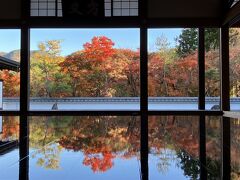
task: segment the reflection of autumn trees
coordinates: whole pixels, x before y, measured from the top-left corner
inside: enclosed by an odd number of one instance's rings
[[[168,161],[173,160],[176,156],[165,156],[165,159],[162,154],[163,150],[164,149],[176,150],[176,154],[179,161],[178,166],[182,168],[185,174],[193,179],[197,179],[199,175],[200,171],[200,166],[198,158],[199,148],[199,132],[198,117],[177,117],[172,116],[160,117],[154,116],[149,119],[149,144],[152,155],[153,154],[160,157],[159,160],[159,164],[163,167],[158,169],[164,172],[164,168],[167,169],[167,164],[166,160],[168,157]],[[220,179],[221,161],[221,117],[206,117],[206,149],[207,155],[206,159],[207,161],[208,179]],[[232,177],[238,180],[240,170],[239,166],[240,162],[239,156],[240,152],[239,141],[239,120],[231,120],[232,124],[231,131],[232,147],[231,145],[232,167]]]
[[[87,117],[32,117],[30,121],[30,147],[36,150],[32,156],[38,159],[37,164],[43,167],[48,168],[55,169],[59,168],[61,150],[64,148],[68,150],[79,151],[83,152],[84,156],[83,164],[91,167],[92,170],[96,172],[103,172],[112,167],[113,165],[114,158],[130,158],[139,156],[140,138],[140,128],[139,119],[135,117],[91,117],[85,116]]]
[[[114,158],[121,158],[126,159],[139,157],[140,145],[140,120],[136,117],[119,117],[115,116],[105,117],[93,117],[85,116],[83,117],[31,117],[29,122],[30,128],[30,146],[33,150],[32,157],[37,159],[37,164],[42,167],[50,169],[56,169],[60,168],[60,155],[63,149],[82,152],[84,156],[83,164],[90,167],[95,172],[102,172],[106,171],[114,166]],[[157,167],[161,173],[167,173],[171,161],[176,161],[178,166],[183,169],[186,175],[193,178],[198,177],[199,171],[199,163],[198,159],[199,145],[199,124],[198,117],[182,116],[149,116],[149,152],[159,159]],[[215,179],[219,178],[221,161],[221,142],[220,117],[206,117],[206,140],[208,179]],[[231,149],[232,163],[231,161],[232,171],[232,177],[236,179],[239,178],[239,156],[240,152],[239,141],[240,134],[239,133],[239,120],[231,120],[231,137],[232,144]],[[3,117],[3,134],[1,134],[1,140],[13,140],[18,139],[19,129],[19,119],[16,117]]]
[[[231,119],[231,169],[232,172],[231,176],[233,180],[237,180],[240,179],[240,119]]]
[[[210,117],[206,117],[206,156],[208,176],[208,179],[220,179],[221,177],[221,117],[208,116]]]
[[[199,147],[198,143],[199,139],[198,124],[198,117],[173,117],[175,116],[158,117],[154,116],[149,119],[149,141],[151,149],[151,153],[157,156],[162,157],[163,148],[164,149],[176,150],[177,157],[179,161],[178,165],[183,169],[185,174],[193,179],[197,178],[199,174],[199,164],[198,157]],[[208,179],[220,179],[221,159],[221,117],[206,117],[206,141],[207,161]],[[239,121],[235,120],[234,122],[232,119],[232,127],[231,131],[232,143],[231,151],[232,157],[232,166],[233,176],[237,179],[237,173],[239,173],[239,143]],[[161,158],[158,162],[167,166],[167,162],[164,162],[165,159]],[[174,156],[168,156],[169,161],[177,158]],[[161,172],[163,171],[160,167]]]
[[[215,179],[210,176],[220,179],[221,157],[221,118],[219,117],[207,117],[206,120],[206,129],[207,141],[206,145],[207,155],[207,166],[210,178],[208,179]],[[239,140],[240,134],[240,124],[238,119],[231,119],[231,163],[232,179],[239,179],[240,177],[239,175],[240,171],[240,138]]]
[[[37,163],[38,165],[48,169],[57,169],[61,166],[59,164],[60,162],[60,154],[62,147],[58,144],[56,143],[58,139],[62,136],[62,133],[66,133],[65,128],[67,129],[66,123],[64,118],[58,117],[32,117],[30,121],[30,147],[34,149],[36,151],[32,154],[32,158],[38,158]]]
[[[167,116],[165,117],[151,117],[149,120],[149,132],[150,130],[149,139],[150,137],[149,142],[151,146],[151,148],[160,149],[167,145],[166,142],[174,143],[177,149],[184,149],[192,156],[196,158],[198,157],[198,145],[199,147],[198,140],[199,136],[198,127],[198,120],[197,116],[196,118],[189,116],[176,117],[174,116]]]
[[[150,152],[155,156],[159,157],[158,168],[160,172],[165,173],[170,165],[170,161],[176,161],[179,167],[184,170],[184,174],[192,179],[196,179],[199,175],[199,165],[198,156],[199,146],[198,141],[199,137],[198,128],[199,128],[198,123],[198,117],[184,116],[153,116],[149,118],[149,140]]]
[[[72,134],[64,136],[60,139],[59,144],[66,149],[77,151],[82,151],[84,155],[83,165],[90,166],[94,172],[103,172],[109,169],[113,166],[113,161],[115,157],[122,158],[128,158],[138,156],[139,149],[140,143],[139,139],[140,135],[140,129],[139,120],[133,117],[129,118],[130,117],[86,117],[73,121],[74,125],[75,126],[71,126]]]
[[[103,157],[99,157],[102,155],[99,155],[85,154],[86,157],[84,159],[83,164],[87,166],[90,166],[94,173],[95,172],[104,172],[109,169],[112,168],[113,164],[113,162],[112,162],[115,157],[111,152],[107,152],[104,150],[103,149],[102,156]]]
[[[30,124],[31,129],[30,142],[31,146],[39,149],[35,157],[39,158],[38,164],[44,167],[52,167],[59,167],[59,154],[61,150],[59,147],[77,152],[81,151],[84,156],[83,164],[90,167],[95,172],[103,172],[113,167],[115,158],[122,158],[127,159],[139,156],[140,138],[140,125],[139,119],[132,117],[92,117],[86,116],[84,117],[54,117],[48,118],[44,117],[35,119],[33,117]],[[183,116],[179,117],[169,116],[153,116],[149,118],[149,143],[150,153],[159,157],[158,167],[161,172],[166,172],[171,161],[175,159],[188,176],[197,177],[199,173],[198,155],[199,147],[199,134],[198,117]],[[207,119],[207,159],[210,173],[209,177],[217,177],[216,172],[219,174],[219,165],[218,161],[220,149],[218,145],[219,141],[219,123],[217,119]],[[51,152],[56,154],[56,157],[52,156]]]
[[[19,134],[19,118],[14,116],[3,116],[3,131],[1,135],[0,133],[0,141],[17,140],[18,140]]]
[[[38,149],[33,153],[31,157],[33,158],[37,158],[37,165],[41,167],[43,167],[47,169],[59,169],[60,167],[60,155],[62,147],[57,144],[48,144]]]

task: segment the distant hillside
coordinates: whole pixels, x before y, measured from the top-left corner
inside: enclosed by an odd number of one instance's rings
[[[0,52],[0,56],[10,59],[15,61],[20,62],[20,50],[14,50],[8,53],[4,52]],[[30,54],[32,55],[34,53],[39,52],[35,50],[36,51],[31,51]]]
[[[20,50],[14,50],[8,53],[5,53],[3,56],[3,57],[16,61],[20,62]]]
[[[8,53],[4,52],[0,52],[0,56],[7,58],[11,60],[13,60],[19,62],[20,62],[20,50],[14,50]],[[31,56],[35,53],[40,52],[37,50],[32,50],[34,51],[30,51],[30,56]]]
[[[3,57],[8,53],[2,52],[0,52],[0,56],[4,56]]]

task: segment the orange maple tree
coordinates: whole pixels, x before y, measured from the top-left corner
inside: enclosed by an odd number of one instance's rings
[[[8,70],[3,70],[1,71],[0,72],[0,79],[4,80],[3,81],[3,96],[6,97],[19,97],[20,89],[20,74],[19,72],[15,72]]]
[[[111,39],[108,38],[104,36],[100,36],[96,37],[93,37],[91,41],[92,42],[88,42],[83,45],[84,49],[84,54],[85,52],[86,57],[92,61],[99,62],[105,61],[105,60],[113,55],[114,51],[113,47],[114,45],[114,44]]]

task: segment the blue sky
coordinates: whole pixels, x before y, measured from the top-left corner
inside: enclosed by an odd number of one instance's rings
[[[1,29],[0,32],[0,52],[9,52],[13,50],[20,49],[20,30],[15,30],[17,29],[12,30],[6,29]]]
[[[83,44],[90,41],[94,36],[106,36],[111,39],[115,44],[115,48],[127,48],[135,50],[140,47],[140,33],[139,29],[121,29],[116,29],[31,29],[31,50],[37,50],[38,48],[37,46],[39,42],[50,40],[62,40],[62,55],[68,55],[74,52],[83,48]],[[0,52],[9,52],[13,50],[20,49],[20,30],[0,30]],[[158,36],[164,35],[169,40],[170,46],[174,47],[176,45],[175,38],[181,33],[181,29],[179,28],[177,29],[149,29],[148,34],[149,34],[148,39],[148,43],[149,51],[153,51],[156,50],[155,43]]]

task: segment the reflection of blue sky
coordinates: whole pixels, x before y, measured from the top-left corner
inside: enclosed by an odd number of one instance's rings
[[[139,158],[135,157],[128,159],[124,159],[116,157],[113,161],[113,167],[105,172],[93,172],[89,166],[83,165],[84,155],[81,151],[75,152],[71,150],[62,149],[60,155],[60,168],[56,170],[52,169],[46,169],[37,165],[37,161],[39,157],[43,157],[36,155],[34,158],[33,155],[38,150],[31,148],[29,152],[30,156],[29,161],[29,175],[30,179],[39,180],[46,179],[44,180],[61,179],[74,179],[101,180],[111,179],[118,180],[136,180],[140,179],[140,163]],[[168,160],[169,165],[166,173],[159,172],[157,166],[160,161],[158,155],[149,154],[149,180],[162,179],[188,179],[184,175],[183,170],[176,165],[178,160],[175,155],[174,158]],[[19,167],[18,162],[19,154],[19,150],[17,149],[0,157],[1,178],[6,179],[18,179]],[[171,150],[173,154],[176,152]]]
[[[157,155],[149,154],[149,179],[151,180],[160,179],[179,180],[183,180],[188,179],[184,174],[183,170],[179,167],[177,165],[180,159],[177,158],[176,153],[174,150],[166,149],[162,149],[161,154],[162,155]],[[164,163],[161,159],[161,157],[167,157],[167,167],[165,172],[161,172],[158,168],[159,163]]]
[[[84,158],[84,154],[80,151],[78,152],[74,152],[70,150],[63,149],[60,155],[60,169],[56,170],[46,170],[45,168],[37,166],[37,158],[30,158],[30,179],[39,180],[66,179],[70,179],[75,180],[79,179],[88,180],[106,180],[110,179],[119,180],[136,180],[140,179],[140,164],[139,160],[135,157],[136,158],[126,159],[116,158],[113,160],[114,164],[112,168],[104,172],[96,172],[94,173],[91,169],[91,167],[83,165]]]
[[[78,179],[97,180],[95,179],[102,180],[110,179],[119,180],[135,180],[140,179],[140,161],[135,157],[128,159],[124,159],[116,157],[113,161],[113,167],[104,172],[95,172],[95,173],[91,170],[90,166],[83,165],[84,158],[84,154],[80,151],[79,152],[75,152],[71,150],[62,149],[60,156],[60,169],[56,170],[46,169],[37,165],[37,158],[30,158],[30,179],[39,180],[46,179]],[[186,178],[182,169],[177,167],[177,163],[178,159],[174,156],[177,159],[169,159],[168,161],[169,165],[166,173],[161,172],[157,169],[157,165],[160,161],[158,156],[155,156],[151,154],[149,156],[149,176],[151,180],[160,179],[186,179]]]
[[[19,149],[15,149],[15,150],[9,152],[3,155],[0,155],[0,173],[1,171],[0,179],[3,180],[13,180],[18,179],[19,175],[19,162],[18,164],[19,158]]]
[[[128,29],[130,28],[120,29],[116,29],[31,29],[31,50],[38,50],[37,46],[39,42],[50,40],[62,40],[62,55],[67,55],[83,48],[82,45],[87,42],[91,40],[93,36],[106,36],[111,39],[115,44],[115,48],[127,48],[135,50],[140,47],[140,33],[139,29]],[[20,30],[0,30],[0,52],[9,52],[20,48]],[[171,47],[174,47],[176,44],[175,39],[181,32],[181,28],[175,29],[171,28],[169,29],[149,29],[148,44],[150,52],[156,50],[155,44],[156,38],[161,36],[162,34],[167,37]]]

